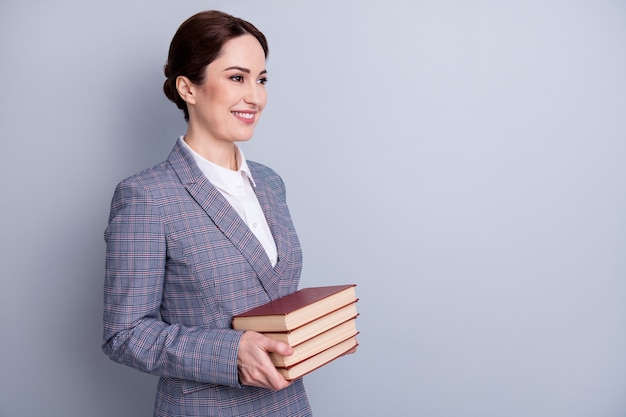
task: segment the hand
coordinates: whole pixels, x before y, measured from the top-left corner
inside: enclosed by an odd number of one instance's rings
[[[290,382],[286,380],[276,369],[267,352],[274,352],[287,357],[293,353],[293,349],[287,344],[267,337],[259,333],[250,331],[245,331],[240,340],[238,355],[238,365],[240,382],[244,385],[266,388],[276,391],[281,390],[289,386]]]

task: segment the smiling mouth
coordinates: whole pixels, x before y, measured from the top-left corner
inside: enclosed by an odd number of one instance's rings
[[[255,115],[255,113],[245,112],[241,112],[233,111],[232,114],[237,117],[243,119],[247,121],[251,121],[254,119]]]

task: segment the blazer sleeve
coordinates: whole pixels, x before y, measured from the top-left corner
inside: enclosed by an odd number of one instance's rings
[[[160,309],[166,265],[166,239],[162,208],[154,200],[146,188],[129,179],[118,185],[114,194],[108,226],[105,232],[106,250],[106,268],[104,289],[103,350],[113,361],[125,364],[145,372],[161,376],[221,385],[240,387],[238,379],[237,359],[239,342],[242,332],[229,329],[216,329],[169,324],[162,321],[159,313]]]

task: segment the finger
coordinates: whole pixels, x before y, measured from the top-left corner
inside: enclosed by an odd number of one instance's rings
[[[278,371],[274,371],[273,375],[268,376],[270,385],[271,387],[274,391],[278,391],[283,389],[291,385],[291,381],[287,381]]]
[[[289,344],[266,337],[267,341],[265,348],[267,352],[273,352],[283,356],[288,356],[293,354],[293,348]]]

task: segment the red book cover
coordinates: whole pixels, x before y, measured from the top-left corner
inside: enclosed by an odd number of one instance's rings
[[[232,323],[234,329],[240,330],[269,331],[281,331],[292,330],[298,326],[314,320],[320,316],[344,306],[356,300],[355,284],[305,288],[242,313],[233,317]],[[262,319],[261,323],[255,319]],[[254,327],[249,327],[254,322]]]

